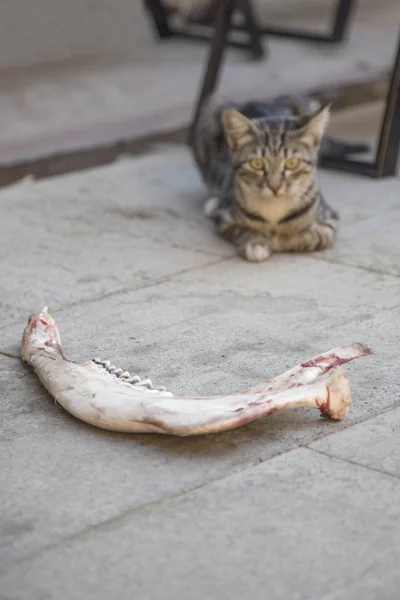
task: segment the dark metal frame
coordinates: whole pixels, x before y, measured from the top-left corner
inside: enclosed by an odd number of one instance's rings
[[[336,6],[333,15],[331,28],[328,33],[313,33],[308,31],[298,30],[293,30],[282,27],[259,27],[259,30],[262,35],[276,36],[290,38],[307,41],[313,41],[331,44],[340,43],[344,39],[353,9],[355,4],[355,0],[336,0]],[[241,30],[244,28],[234,26],[233,29]]]
[[[390,80],[390,85],[386,100],[386,105],[382,122],[378,146],[374,160],[370,162],[359,161],[346,158],[341,159],[334,157],[324,156],[321,162],[322,166],[329,169],[344,171],[380,178],[396,175],[399,156],[400,140],[400,36]],[[208,59],[199,95],[196,104],[190,133],[189,144],[191,141],[194,127],[203,103],[206,97],[213,93],[217,85],[227,45],[227,39],[231,24],[232,14],[237,0],[220,0],[215,22],[215,33],[211,45]]]
[[[186,27],[173,26],[170,19],[167,11],[161,0],[143,0],[144,6],[150,15],[154,24],[157,34],[160,39],[165,39],[173,37],[178,37],[203,42],[210,42],[213,38],[213,26],[196,25],[196,29],[206,30],[209,33],[197,33]],[[259,59],[265,56],[265,51],[261,43],[261,31],[257,23],[252,6],[248,0],[235,0],[243,17],[244,25],[240,29],[248,34],[249,38],[247,42],[234,39],[227,39],[226,43],[233,47],[248,50],[250,51],[254,59]]]
[[[264,27],[259,24],[255,15],[251,0],[234,0],[235,8],[241,15],[243,20],[243,25],[231,25],[230,30],[245,32],[249,35],[249,43],[242,42],[235,39],[227,38],[226,44],[236,47],[249,49],[255,59],[263,58],[265,52],[261,44],[261,37],[265,35],[283,37],[307,41],[332,44],[339,43],[344,39],[352,11],[356,0],[336,0],[336,7],[333,14],[331,30],[327,34],[273,27]],[[212,41],[212,27],[214,23],[207,25],[202,24],[196,25],[196,29],[202,30],[206,33],[197,33],[188,27],[173,26],[170,22],[168,13],[161,0],[144,0],[144,5],[153,19],[157,34],[160,40],[174,36],[182,37],[196,41]],[[218,5],[224,2],[219,0]]]
[[[324,167],[330,169],[344,171],[379,178],[396,176],[397,172],[400,150],[400,36],[399,36],[397,49],[393,66],[391,73],[389,90],[387,95],[385,109],[381,124],[378,145],[374,159],[370,162],[324,157],[320,164]]]

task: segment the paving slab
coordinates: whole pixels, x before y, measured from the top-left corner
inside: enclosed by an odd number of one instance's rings
[[[125,512],[169,497],[261,460],[260,452],[265,445],[267,449],[290,447],[297,440],[283,439],[286,424],[279,419],[271,423],[268,431],[252,428],[231,434],[185,440],[152,435],[122,435],[96,430],[68,417],[45,393],[34,377],[15,360],[2,358],[0,362],[0,378],[2,392],[0,454],[1,523],[0,528],[0,555],[2,563],[22,556],[100,523],[117,518]],[[300,415],[300,421],[292,425],[292,435],[301,425],[305,415]],[[327,423],[321,421],[320,432]]]
[[[320,175],[321,183],[328,201],[338,210],[341,220],[339,235],[335,247],[323,253],[323,258],[368,269],[377,270],[398,275],[400,271],[397,256],[398,237],[395,225],[398,219],[399,207],[400,180],[398,177],[377,181],[346,174],[321,171]],[[342,124],[340,118],[334,122],[338,124],[337,134],[340,134],[354,110],[347,111]],[[363,139],[368,142],[368,136],[352,135],[353,139]],[[365,110],[365,118],[369,113],[376,114],[376,106],[371,111]],[[368,132],[368,127],[366,123],[363,127]]]
[[[318,411],[305,409],[272,416],[232,432],[184,440],[154,435],[115,435],[86,426],[55,407],[33,375],[16,360],[3,358],[3,383],[9,391],[2,406],[4,436],[0,458],[7,496],[4,521],[11,524],[4,552],[6,558],[18,557],[97,523],[116,517],[122,513],[180,492],[348,426],[399,401],[398,386],[392,375],[398,342],[396,311],[400,289],[400,278],[327,263],[308,257],[280,257],[262,269],[235,259],[181,275],[156,286],[121,294],[54,312],[68,357],[81,360],[100,355],[129,370],[151,378],[176,393],[213,395],[243,389],[260,382],[320,352],[342,343],[361,341],[372,345],[376,355],[347,366],[353,392],[353,406],[349,415],[341,424],[320,419]],[[18,355],[23,323],[3,328],[0,350]],[[14,530],[12,524],[29,519],[30,530]]]
[[[85,304],[53,312],[59,326],[66,353],[79,361],[101,355],[131,370],[136,370],[170,386],[176,392],[199,393],[206,383],[208,392],[225,390],[229,381],[229,389],[252,383],[254,378],[263,379],[275,369],[280,370],[330,346],[357,340],[372,344],[375,350],[374,365],[391,368],[395,354],[398,297],[400,289],[400,278],[346,267],[303,256],[280,257],[261,267],[233,259],[181,275],[155,286],[115,295]],[[23,327],[25,321],[3,328],[0,350],[18,356]],[[201,368],[210,380],[199,380]]]
[[[374,231],[383,248],[381,263],[374,267],[341,264],[350,260],[333,255],[275,256],[264,265],[251,265],[232,255],[232,248],[217,238],[200,210],[204,192],[186,149],[161,147],[151,156],[127,160],[110,167],[3,190],[0,197],[5,216],[2,228],[2,323],[0,352],[18,356],[22,331],[30,311],[49,305],[58,323],[67,356],[79,360],[101,355],[178,393],[215,394],[246,388],[333,346],[354,341],[371,344],[376,355],[348,366],[354,403],[348,418],[342,423],[324,422],[314,410],[301,410],[273,416],[230,433],[186,440],[155,436],[124,436],[96,430],[73,419],[53,404],[34,377],[17,359],[0,357],[1,407],[3,436],[0,443],[1,489],[5,489],[2,555],[5,560],[13,560],[124,514],[206,483],[367,418],[399,402],[398,385],[393,375],[396,364],[400,278],[391,273],[389,258],[398,240],[388,240],[384,228],[372,226],[374,219],[385,223],[396,207],[396,180],[377,182],[335,174],[322,174],[326,187],[345,214],[342,236],[361,223],[367,223],[366,238]],[[378,215],[374,199],[379,192],[382,196]],[[358,237],[351,238],[357,256]],[[350,189],[353,200],[346,201]]]
[[[345,207],[341,212],[343,224],[336,246],[325,253],[326,257],[342,263],[355,265],[396,275],[400,275],[400,267],[398,257],[398,231],[396,226],[400,215],[400,205],[398,201],[396,206],[386,212],[381,210],[381,197],[382,189],[376,188],[376,214],[369,217],[365,215],[355,222],[347,218]],[[393,180],[392,198],[399,198],[400,190],[400,180]]]
[[[132,598],[157,600],[214,598],[232,600],[246,598],[280,600],[352,600],[356,598],[396,600],[400,578],[397,566],[400,556],[398,541],[400,533],[400,479],[305,449],[299,449],[176,498],[128,514],[117,520],[62,542],[3,570],[0,579],[1,594],[4,600],[62,600]]]
[[[149,155],[83,173],[49,179],[36,184],[14,186],[0,192],[0,205],[5,216],[0,226],[0,300],[2,308],[0,326],[23,316],[25,312],[35,310],[38,304],[52,303],[54,308],[127,289],[137,289],[179,272],[204,265],[235,253],[231,247],[214,235],[212,224],[204,218],[201,207],[205,192],[186,147],[162,146]],[[390,273],[398,274],[397,223],[399,179],[377,181],[335,173],[321,172],[323,191],[328,200],[341,213],[342,225],[335,248],[318,256],[327,259]],[[258,268],[269,269],[269,263]]]
[[[140,287],[177,272],[200,266],[232,253],[232,249],[214,235],[211,225],[202,215],[202,197],[204,193],[187,150],[164,147],[153,154],[92,172],[52,179],[31,185],[19,185],[0,191],[0,207],[4,216],[0,224],[0,325],[15,319],[50,298],[55,307],[110,293],[119,289]]]
[[[398,246],[398,237],[396,228],[400,207],[399,203],[400,181],[399,176],[382,180],[373,180],[360,176],[321,170],[320,175],[321,185],[327,199],[339,212],[341,219],[340,231],[337,242],[334,247],[323,254],[324,257],[339,262],[399,275]],[[383,102],[376,102],[360,107],[356,107],[333,114],[328,132],[343,139],[363,141],[370,144],[372,149],[371,160],[375,155],[384,107]]]
[[[385,413],[353,427],[348,432],[340,432],[311,444],[312,448],[343,459],[400,477],[400,410],[396,408]],[[393,381],[399,386],[400,382],[398,374],[393,372]]]

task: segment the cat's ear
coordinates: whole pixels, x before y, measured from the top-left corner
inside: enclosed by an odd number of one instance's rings
[[[302,142],[312,147],[318,146],[321,142],[330,118],[330,109],[331,105],[327,104],[311,116],[306,123],[298,130],[298,135]]]
[[[247,118],[235,109],[228,108],[223,111],[222,116],[222,121],[228,145],[231,151],[235,151],[248,144],[254,142],[256,135],[256,130],[252,121]]]

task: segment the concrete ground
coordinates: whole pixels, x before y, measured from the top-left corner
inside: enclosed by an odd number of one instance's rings
[[[217,238],[201,211],[204,191],[185,147],[157,146],[151,154],[90,171],[6,188],[0,192],[0,366],[2,431],[0,445],[0,600],[167,600],[206,599],[301,600],[393,600],[398,599],[400,547],[400,422],[398,366],[400,281],[398,220],[400,213],[400,178],[377,181],[325,171],[320,174],[326,197],[341,214],[342,226],[335,248],[319,255],[275,256],[260,266],[238,260],[230,246]],[[60,328],[66,355],[79,361],[100,355],[131,371],[146,375],[174,392],[211,395],[246,388],[337,344],[361,341],[373,347],[374,355],[347,366],[354,403],[345,421],[338,423],[322,420],[316,410],[300,409],[270,416],[231,432],[189,439],[147,435],[117,435],[86,426],[55,406],[35,377],[19,360],[21,333],[29,313],[48,304]],[[335,117],[334,129],[370,140],[381,107],[373,106]]]

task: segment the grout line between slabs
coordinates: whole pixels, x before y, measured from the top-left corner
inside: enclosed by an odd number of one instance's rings
[[[308,445],[299,445],[276,453],[263,459],[254,460],[242,465],[238,468],[232,471],[164,497],[127,510],[118,515],[84,528],[77,532],[68,535],[46,545],[18,558],[12,559],[4,563],[0,568],[0,574],[13,566],[17,566],[60,547],[64,544],[73,541],[82,539],[93,532],[106,530],[111,526],[116,525],[133,516],[153,509],[166,503],[183,497],[215,483],[229,479],[247,471],[267,463],[284,454],[289,455],[300,449],[316,453],[328,459],[341,461],[362,469],[372,471],[399,481],[400,478],[392,473],[381,470],[327,453],[313,448]],[[360,422],[368,421],[375,416],[380,416],[376,414]],[[397,407],[391,407],[383,412],[388,412]],[[349,425],[349,428],[360,423],[354,423],[354,425]],[[333,435],[340,432],[336,432],[328,435]],[[310,443],[314,443],[317,439]]]
[[[205,487],[232,477],[252,468],[259,466],[282,454],[286,454],[296,451],[300,447],[296,447],[281,451],[264,459],[258,459],[242,465],[233,471],[226,473],[164,497],[129,509],[115,516],[84,528],[77,532],[67,535],[52,543],[50,543],[19,558],[13,559],[4,563],[0,567],[0,574],[6,571],[11,567],[25,562],[34,558],[38,555],[47,553],[67,542],[71,541],[78,540],[95,531],[99,531],[107,529],[110,525],[114,525],[125,520],[136,514],[150,510],[165,503],[182,497]]]
[[[137,287],[130,287],[122,288],[106,293],[73,302],[68,304],[63,304],[49,309],[61,312],[79,306],[101,301],[107,298],[152,288],[173,280],[174,277],[206,268],[218,264],[235,259],[237,257],[236,252],[229,255],[225,256],[201,265],[172,273],[148,284],[140,285]],[[400,278],[400,273],[399,275],[381,270],[348,263],[326,257],[316,256],[311,253],[307,256],[314,260],[338,265],[347,268],[359,270],[373,274],[376,274],[398,279]],[[0,326],[0,331],[7,328],[21,323],[22,317],[10,323]]]
[[[191,272],[195,272],[202,269],[234,259],[236,255],[234,254],[218,258],[202,265],[184,269],[164,276],[154,281],[148,283],[144,283],[138,287],[129,287],[121,288],[95,296],[72,302],[68,304],[62,304],[58,306],[52,306],[49,304],[50,311],[60,313],[80,305],[85,305],[101,301],[111,297],[132,293],[158,286],[171,281],[177,276],[180,276]],[[13,322],[0,326],[0,331],[19,324],[26,320],[21,317]],[[8,353],[2,352],[0,349],[0,354],[6,354]]]
[[[387,476],[397,480],[398,481],[400,480],[400,476],[388,471],[379,469],[356,461],[333,454],[314,448],[310,446],[306,445],[301,447],[326,457],[344,462],[353,466],[360,467],[360,468]]]
[[[354,427],[368,422],[385,414],[393,411],[400,408],[400,402],[398,402],[377,412],[358,419],[356,422],[350,422],[347,426],[342,420],[342,426],[338,431],[334,431],[326,433],[327,434],[323,433],[315,438],[313,441],[309,442],[309,444],[301,445],[298,447],[311,448],[311,444],[313,444],[323,439],[337,435]]]
[[[368,273],[382,275],[393,278],[398,279],[400,278],[400,274],[396,274],[371,267],[367,267],[362,265],[357,265],[352,263],[344,262],[338,259],[331,258],[322,256],[316,256],[311,253],[309,257],[320,262],[324,262],[363,271]]]
[[[2,351],[0,351],[0,357],[3,357],[13,359],[20,359],[20,356],[14,355],[10,353]]]

